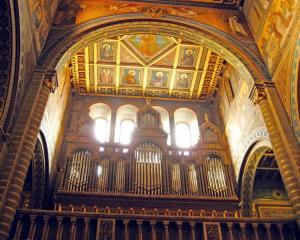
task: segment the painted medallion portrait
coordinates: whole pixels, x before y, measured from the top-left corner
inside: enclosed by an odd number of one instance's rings
[[[189,89],[191,84],[192,78],[192,73],[188,72],[179,72],[181,73],[177,73],[176,77],[175,86],[176,89]]]
[[[197,56],[197,52],[196,49],[192,48],[184,47],[186,48],[182,48],[181,50],[180,65],[183,66],[190,67],[194,67],[196,60]]]
[[[113,62],[115,59],[115,50],[116,48],[115,43],[111,42],[104,42],[100,43],[100,61],[109,62]]]
[[[161,70],[152,70],[150,73],[150,79],[148,85],[151,87],[164,88],[168,88],[169,82],[170,73],[169,71]]]
[[[142,79],[141,81],[142,74],[142,70],[137,68],[125,68],[120,71],[122,71],[121,82],[122,85],[141,85]]]
[[[99,70],[98,84],[101,85],[113,85],[115,81],[114,80],[114,68],[110,67],[100,67]]]

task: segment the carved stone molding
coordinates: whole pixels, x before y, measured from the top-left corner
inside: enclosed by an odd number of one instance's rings
[[[43,86],[44,86],[48,87],[51,92],[54,93],[58,86],[57,74],[56,71],[52,71],[50,72],[46,72],[44,76],[43,82]]]
[[[266,100],[267,99],[267,95],[265,91],[265,88],[264,84],[254,84],[254,85],[250,93],[249,99],[250,97],[250,99],[254,104],[255,105],[259,104],[262,100]]]
[[[160,17],[167,14],[167,13],[166,9],[160,8],[161,7],[150,6],[152,7],[148,7],[144,9],[144,13],[149,16],[152,17]]]

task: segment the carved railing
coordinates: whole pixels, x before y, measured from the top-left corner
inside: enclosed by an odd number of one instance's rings
[[[170,215],[166,213],[162,214],[156,211],[150,212],[143,209],[136,211],[132,209],[124,211],[120,209],[113,211],[107,208],[103,209],[97,209],[93,212],[86,212],[85,207],[81,211],[59,211],[37,210],[18,210],[16,216],[14,224],[11,231],[10,239],[56,239],[60,240],[65,239],[71,240],[80,239],[103,239],[110,240],[117,239],[134,240],[147,239],[151,240],[162,239],[167,240],[172,239],[185,240],[206,239],[220,240],[225,239],[232,240],[236,239],[273,240],[271,239],[282,240],[287,239],[294,240],[299,239],[299,231],[294,220],[263,219],[251,218],[241,218],[237,216],[218,215],[215,211],[209,213],[202,211],[202,215],[188,215],[182,214]]]

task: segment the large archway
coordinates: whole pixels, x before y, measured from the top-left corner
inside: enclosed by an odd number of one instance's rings
[[[63,64],[67,61],[79,50],[86,46],[105,39],[129,34],[161,34],[173,37],[179,37],[209,49],[222,57],[233,66],[243,75],[247,85],[251,86],[255,82],[262,82],[271,79],[268,71],[262,60],[247,47],[237,40],[223,32],[212,27],[201,23],[176,17],[165,16],[162,18],[150,19],[140,14],[132,14],[127,16],[125,15],[98,19],[81,24],[64,32],[63,34],[59,33],[49,44],[44,50],[39,60],[39,66],[44,70],[51,72],[55,69],[58,64]]]

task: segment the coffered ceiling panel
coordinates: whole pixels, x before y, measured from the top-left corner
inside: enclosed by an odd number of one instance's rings
[[[144,34],[137,35],[128,35],[114,39],[108,39],[88,46],[77,53],[72,59],[73,78],[72,79],[75,90],[81,95],[118,95],[173,98],[186,99],[192,99],[206,101],[208,97],[214,93],[216,84],[224,61],[222,57],[219,56],[207,49],[200,46],[167,36]]]

